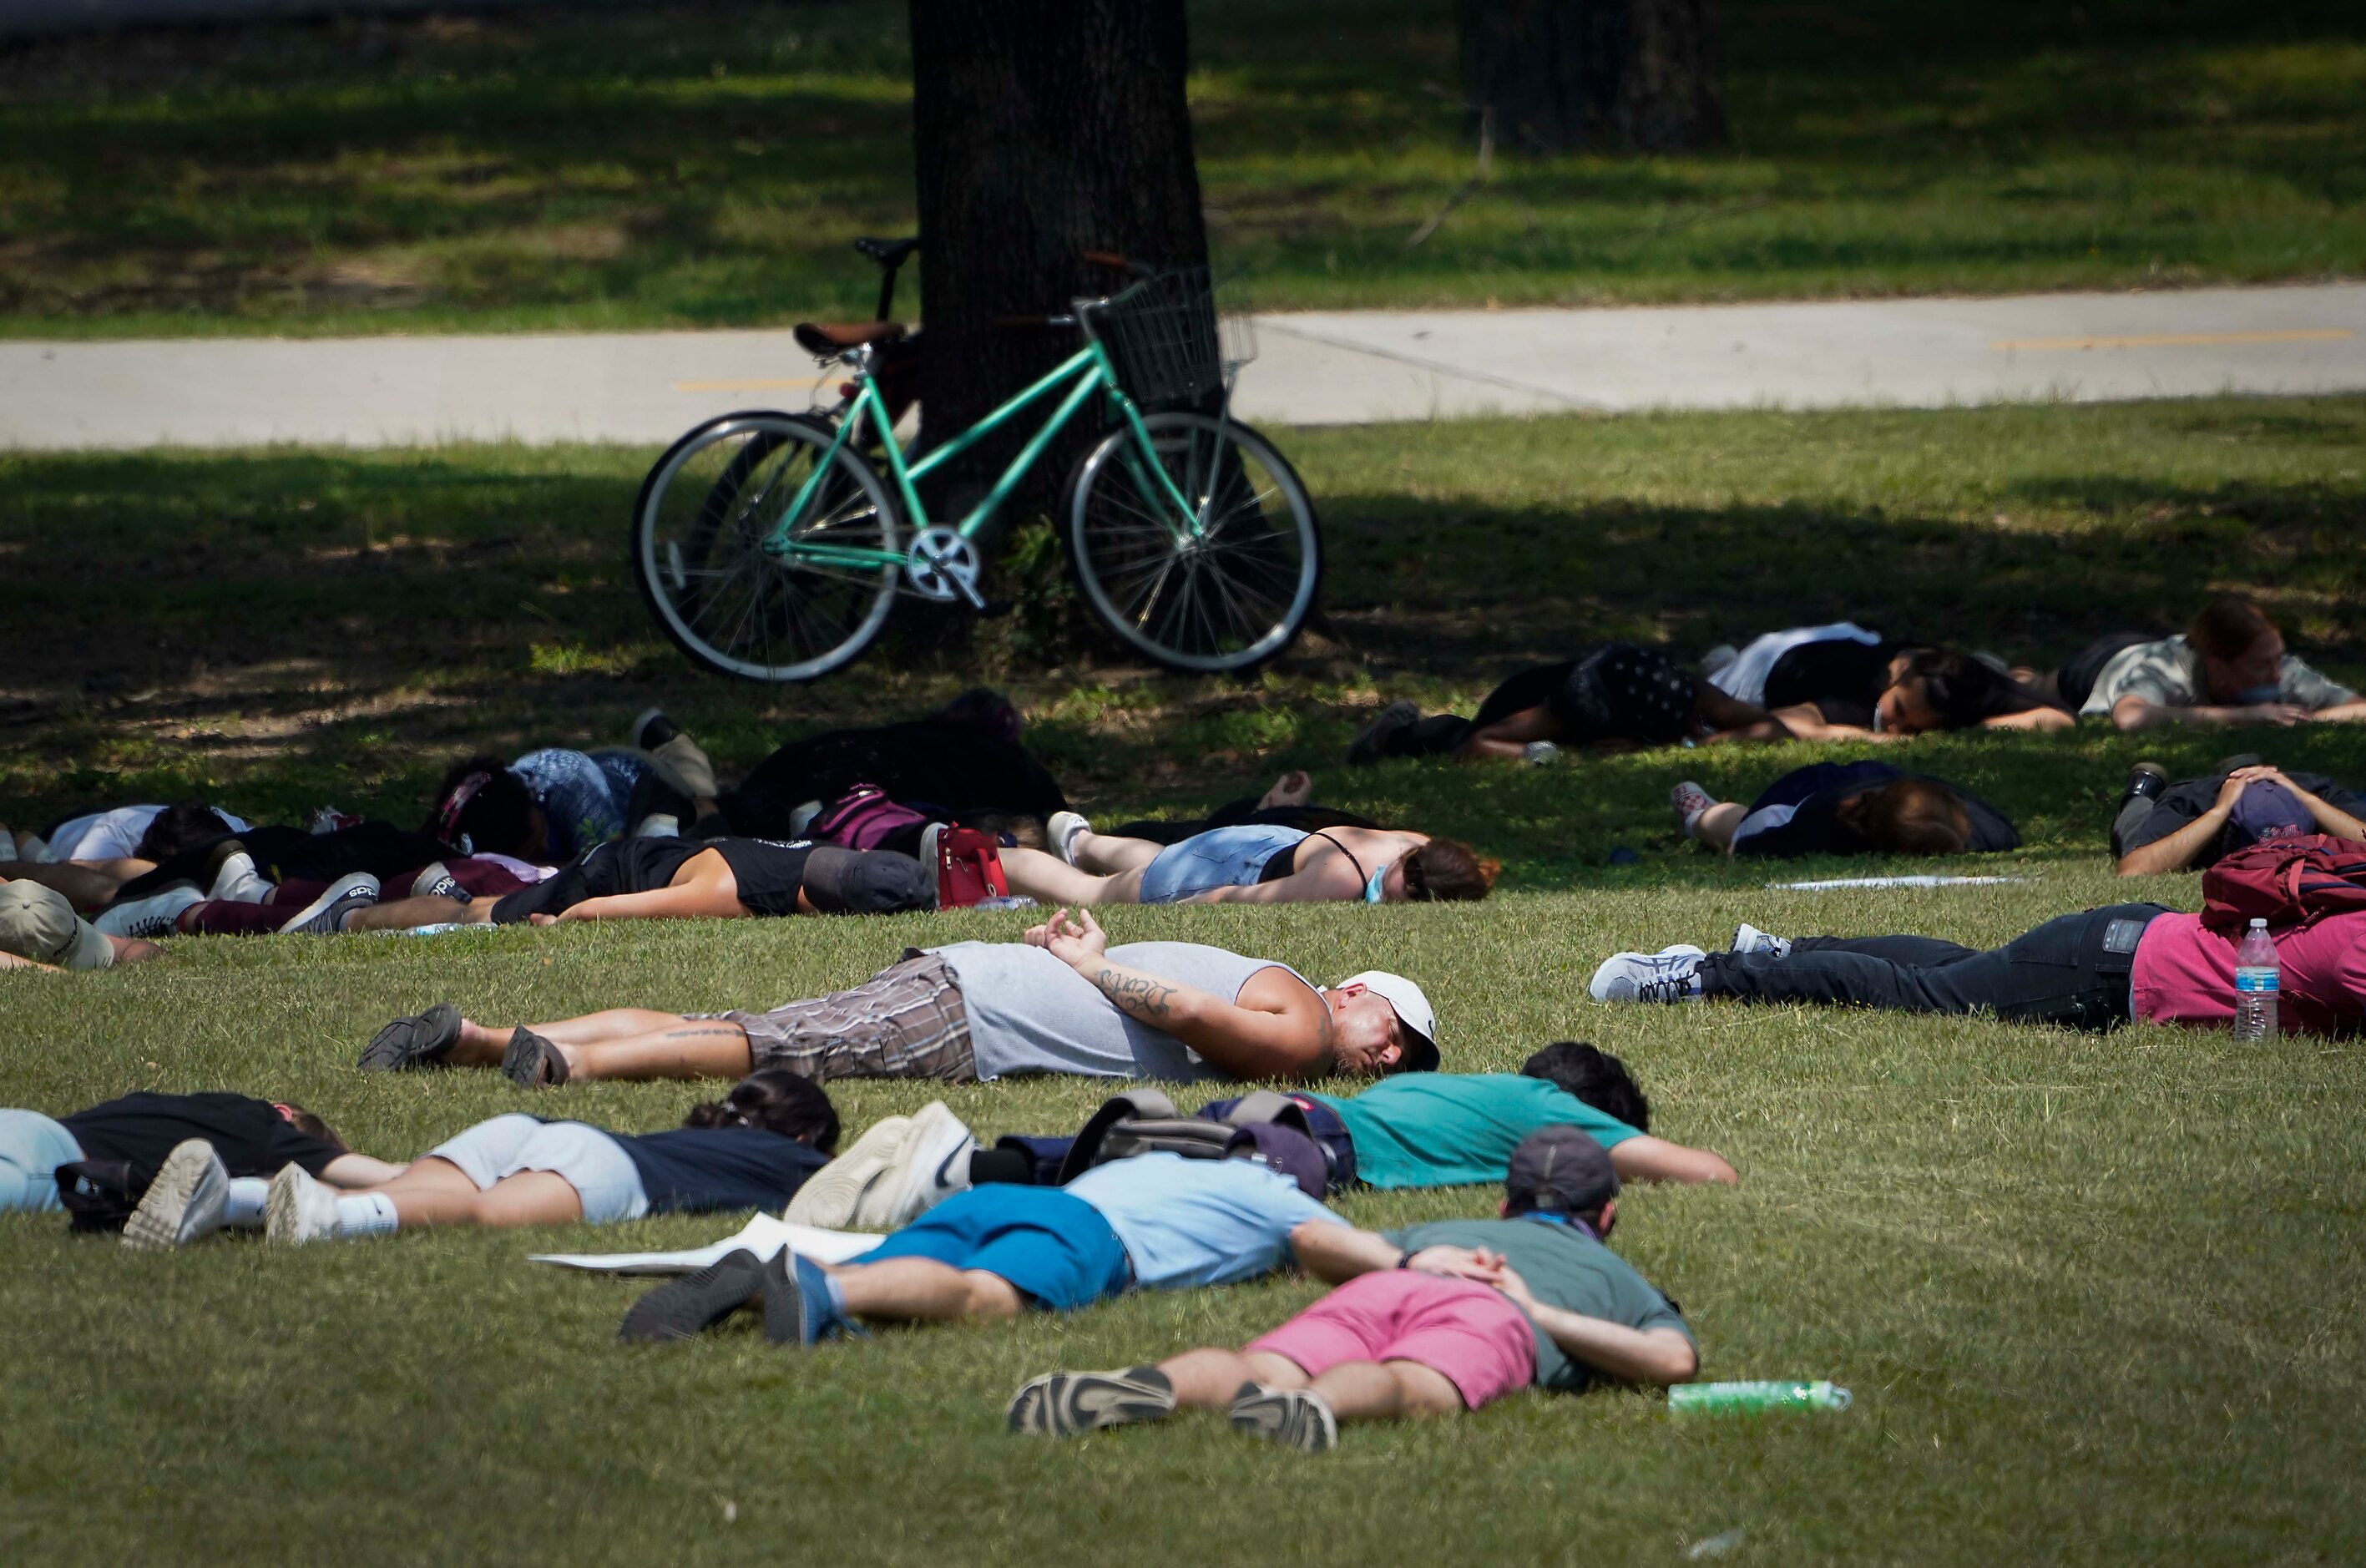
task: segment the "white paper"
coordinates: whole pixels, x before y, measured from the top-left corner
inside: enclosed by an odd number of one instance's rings
[[[760,1213],[738,1234],[704,1247],[673,1252],[562,1255],[531,1255],[527,1260],[589,1271],[632,1275],[678,1275],[695,1271],[743,1247],[765,1260],[784,1247],[821,1263],[842,1263],[878,1246],[884,1238],[881,1235],[826,1230],[786,1222]]]
[[[2027,882],[2031,878],[2017,876],[1973,876],[1920,874],[1898,875],[1775,883],[1766,885],[1771,889],[1819,891],[1860,888],[1932,887],[1989,885]]]

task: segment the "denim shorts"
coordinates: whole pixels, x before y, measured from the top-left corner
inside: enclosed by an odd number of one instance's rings
[[[1300,829],[1269,826],[1247,825],[1205,830],[1163,849],[1144,871],[1139,901],[1144,904],[1170,903],[1218,887],[1256,885],[1274,855],[1291,852],[1310,835]]]
[[[546,1171],[559,1176],[578,1191],[585,1222],[598,1224],[637,1219],[648,1213],[648,1200],[637,1167],[623,1148],[603,1130],[577,1122],[546,1122],[524,1113],[510,1113],[481,1122],[428,1152],[457,1167],[480,1190],[490,1189],[501,1179],[528,1171]]]

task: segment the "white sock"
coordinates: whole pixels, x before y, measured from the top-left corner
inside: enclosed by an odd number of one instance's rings
[[[263,1229],[265,1224],[265,1206],[270,1181],[263,1178],[231,1179],[229,1184],[224,1211],[224,1223],[227,1227],[243,1229]]]
[[[370,1235],[393,1234],[398,1229],[398,1214],[392,1200],[381,1192],[342,1195],[337,1199],[338,1234],[343,1238],[358,1238]]]

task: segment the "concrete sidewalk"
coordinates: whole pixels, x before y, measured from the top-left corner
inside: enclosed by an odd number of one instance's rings
[[[2366,391],[2366,284],[2147,293],[1611,310],[1308,313],[1260,319],[1260,357],[1243,373],[1237,408],[1257,423],[1353,423],[1518,412],[1752,407],[1936,406],[2051,400],[2090,401],[2239,393]],[[740,408],[804,408],[828,380],[782,331],[577,335],[0,344],[0,446],[52,449],[264,444],[411,445],[466,440],[666,442],[702,418]]]

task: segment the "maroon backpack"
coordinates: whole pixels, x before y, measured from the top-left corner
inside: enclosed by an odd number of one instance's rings
[[[806,838],[854,850],[876,850],[891,835],[926,820],[922,814],[891,799],[879,785],[860,782],[814,818],[806,829]]]
[[[2366,845],[2322,834],[2272,839],[2242,848],[2222,858],[2204,873],[2203,924],[2223,934],[2238,934],[2252,919],[2265,919],[2272,931],[2304,927],[2323,915],[2366,911]]]

